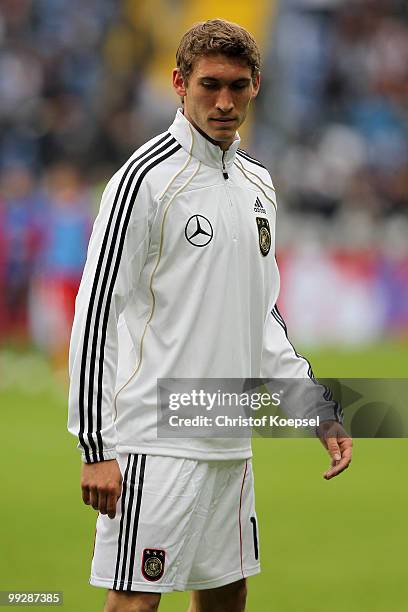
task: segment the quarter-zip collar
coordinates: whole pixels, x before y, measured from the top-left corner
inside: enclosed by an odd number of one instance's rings
[[[237,132],[235,139],[227,151],[222,151],[222,149],[203,136],[186,118],[183,113],[182,109],[178,109],[173,124],[170,126],[169,131],[187,152],[192,154],[196,158],[206,165],[217,169],[222,170],[224,165],[227,170],[232,166],[236,153],[240,143],[240,138]]]

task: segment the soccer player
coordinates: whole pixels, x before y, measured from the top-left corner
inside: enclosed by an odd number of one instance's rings
[[[274,255],[276,200],[272,180],[263,165],[239,148],[238,128],[245,120],[251,100],[258,94],[260,83],[260,54],[254,38],[239,25],[217,19],[195,25],[181,38],[172,82],[182,105],[168,131],[156,137],[137,150],[107,185],[93,231],[77,302],[71,342],[69,430],[78,437],[83,460],[81,487],[84,502],[99,511],[90,583],[108,589],[105,612],[157,610],[161,594],[175,590],[193,590],[189,612],[241,611],[245,608],[246,578],[261,571],[249,438],[160,438],[157,434],[157,378],[246,378],[267,377],[308,378],[311,366],[297,354],[287,338],[286,327],[276,305],[280,283]],[[319,415],[323,424],[319,434],[332,459],[327,479],[339,474],[351,461],[351,442],[340,425],[337,404],[327,400]]]

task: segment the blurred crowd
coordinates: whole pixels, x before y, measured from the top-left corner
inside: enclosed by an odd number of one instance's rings
[[[0,212],[0,336],[3,341],[8,339],[25,345],[30,338],[58,360],[64,360],[74,308],[74,303],[85,259],[92,221],[92,193],[84,182],[77,167],[62,161],[51,165],[44,171],[39,184],[35,174],[28,166],[13,164],[2,174]]]
[[[140,144],[169,125],[178,100],[154,95],[150,68],[157,52],[157,35],[140,17],[149,0],[0,0],[0,341],[33,341],[58,357],[66,350],[76,293],[86,254],[86,246],[105,181]],[[281,249],[304,241],[320,232],[319,241],[352,246],[381,244],[408,255],[408,11],[406,2],[398,0],[285,0],[269,23],[264,52],[263,85],[253,116],[249,149],[271,169],[281,202]],[[182,9],[183,1],[162,0],[171,13]],[[162,87],[169,94],[169,80]],[[176,48],[176,36],[169,46]]]
[[[314,212],[330,218],[347,211],[365,211],[369,219],[392,215],[408,216],[408,3],[404,0],[286,0],[280,3],[280,11],[271,31],[264,66],[263,85],[256,115],[255,147],[272,168],[287,209],[308,214]]]
[[[158,127],[153,125],[154,119],[141,114],[141,85],[151,57],[149,31],[138,27],[134,10],[129,10],[129,3],[112,0],[1,0],[0,5],[0,342],[12,340],[25,344],[31,339],[57,356],[66,349],[76,294],[86,254],[86,248],[104,182]]]
[[[280,2],[275,21],[271,24],[263,69],[263,82],[256,110],[252,146],[255,153],[271,170],[277,188],[279,208],[278,254],[283,280],[280,301],[295,340],[307,344],[352,344],[408,337],[408,3],[404,0],[285,0]]]

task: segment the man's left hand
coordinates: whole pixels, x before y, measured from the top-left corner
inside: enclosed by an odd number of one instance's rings
[[[324,447],[326,448],[331,458],[331,467],[322,476],[327,480],[333,478],[348,468],[352,459],[352,440],[338,421],[330,420],[321,423],[317,430],[317,434]]]

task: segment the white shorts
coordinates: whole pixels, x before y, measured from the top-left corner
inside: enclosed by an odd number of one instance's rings
[[[120,591],[134,591],[165,592],[215,588],[258,573],[260,569],[257,524],[254,502],[252,460],[201,461],[152,455],[121,454],[118,459],[123,478],[122,497],[118,500],[116,517],[112,520],[100,514],[97,520],[90,584]]]

